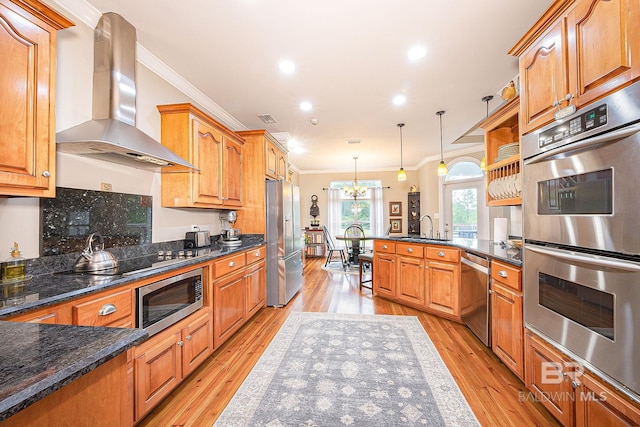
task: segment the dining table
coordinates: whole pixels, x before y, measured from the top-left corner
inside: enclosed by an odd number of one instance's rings
[[[336,235],[335,238],[339,241],[351,241],[351,244],[345,243],[345,245],[350,246],[352,249],[351,253],[348,254],[348,263],[351,265],[359,265],[358,255],[360,254],[360,243],[369,240],[373,240],[381,237],[375,236],[352,236]]]

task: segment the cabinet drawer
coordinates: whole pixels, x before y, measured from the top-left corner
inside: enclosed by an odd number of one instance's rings
[[[239,270],[246,265],[246,258],[245,253],[241,253],[233,256],[226,257],[213,263],[214,267],[214,278],[221,277],[229,273]]]
[[[514,290],[518,291],[522,291],[521,276],[521,269],[518,267],[499,262],[500,261],[491,261],[491,278],[496,281]]]
[[[419,244],[405,243],[398,243],[396,246],[396,253],[403,256],[408,257],[424,258],[424,246]]]
[[[374,240],[374,252],[395,254],[396,252],[396,243],[391,241],[380,241],[376,240],[375,242]]]
[[[456,263],[460,262],[460,252],[458,249],[437,247],[426,247],[426,258],[433,260]]]
[[[73,305],[72,309],[73,315],[73,324],[87,326],[107,326],[124,319],[132,315],[132,291],[128,289],[122,291],[110,294],[103,297],[82,303]]]
[[[249,265],[265,258],[266,254],[266,249],[263,245],[263,247],[255,248],[250,250],[246,252],[246,265]]]

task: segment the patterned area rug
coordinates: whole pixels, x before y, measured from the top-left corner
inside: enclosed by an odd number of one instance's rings
[[[398,316],[292,312],[266,350],[214,425],[227,427],[256,426],[479,426],[478,422],[458,387],[417,318],[409,316]]]

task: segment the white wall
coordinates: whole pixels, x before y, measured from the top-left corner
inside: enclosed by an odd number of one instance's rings
[[[57,154],[56,186],[94,190],[99,190],[102,182],[111,183],[114,192],[148,195],[153,196],[152,241],[157,242],[182,239],[192,224],[197,224],[204,230],[208,229],[213,233],[220,233],[219,211],[204,209],[184,209],[164,208],[160,207],[160,174],[106,162],[65,154]],[[63,130],[91,119],[93,75],[93,30],[72,16],[67,16],[79,24],[74,27],[58,32],[57,67],[56,131]],[[38,198],[17,197],[0,199],[0,259],[7,257],[14,241],[18,242],[25,258],[39,257],[40,223]],[[158,141],[160,137],[160,116],[155,105],[170,103],[193,102],[188,97],[154,73],[138,63],[136,71],[137,93],[137,127]]]

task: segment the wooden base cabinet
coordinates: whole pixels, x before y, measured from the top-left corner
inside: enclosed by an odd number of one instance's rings
[[[373,294],[389,298],[395,298],[396,294],[396,243],[389,241],[382,241],[376,240],[374,243],[374,257],[373,280]]]
[[[426,246],[426,253],[428,272],[426,303],[426,310],[456,321],[461,322],[460,314],[461,278],[460,251],[455,248],[446,248],[434,246]]]
[[[135,348],[135,411],[136,421],[140,419],[167,396],[178,384],[213,352],[213,340],[212,313],[209,308],[204,308],[195,314],[171,327],[159,333],[148,341]]]
[[[397,275],[396,290],[396,297],[399,302],[421,309],[425,307],[426,293],[426,278],[425,271],[426,263],[424,259],[424,246],[419,244],[403,243],[397,243],[396,248],[397,255],[396,262]]]
[[[491,316],[492,350],[520,379],[524,380],[524,334],[523,301],[521,278],[521,269],[498,261],[492,261],[491,268]]]
[[[640,426],[640,405],[617,391],[613,387],[582,367],[579,363],[573,361],[532,332],[527,330],[525,336],[525,384],[535,398],[539,401],[565,426],[587,427],[614,426]]]
[[[533,397],[546,407],[553,416],[565,426],[573,425],[574,414],[573,391],[570,374],[572,365],[571,361],[528,330],[525,336],[525,386],[533,393]]]
[[[263,260],[253,265],[248,267],[247,272],[245,276],[246,280],[246,306],[245,318],[248,319],[256,313],[262,308],[266,306],[266,262]]]
[[[577,378],[581,385],[576,390],[575,427],[584,427],[591,426],[595,427],[604,426],[640,426],[640,404],[634,404],[624,397],[620,396],[608,385],[586,371],[583,375]]]
[[[0,195],[43,197],[55,197],[56,152],[55,119],[56,58],[56,31],[75,25],[39,1],[17,0],[0,0],[0,57],[4,58],[0,80],[0,91],[2,98],[0,105],[0,150],[3,154],[0,163]]]

